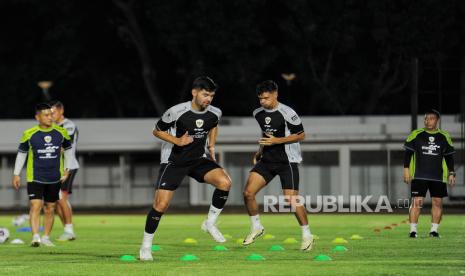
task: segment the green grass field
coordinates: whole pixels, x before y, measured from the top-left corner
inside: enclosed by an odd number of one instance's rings
[[[311,229],[319,238],[311,252],[303,253],[298,250],[300,243],[300,232],[293,215],[261,215],[267,233],[274,235],[275,239],[267,240],[261,239],[247,248],[235,242],[239,238],[243,238],[249,229],[249,218],[245,215],[224,215],[220,217],[219,227],[223,233],[233,236],[225,245],[229,251],[213,251],[215,244],[209,236],[199,229],[204,215],[172,215],[168,214],[163,217],[154,242],[161,247],[160,251],[154,252],[154,262],[124,262],[119,260],[120,256],[127,254],[137,257],[145,220],[144,215],[75,215],[75,222],[78,239],[72,242],[57,243],[55,248],[42,247],[34,248],[29,247],[30,233],[15,233],[11,223],[12,216],[0,216],[0,225],[7,226],[12,233],[10,238],[20,238],[26,241],[25,245],[0,244],[0,275],[174,275],[208,275],[212,274],[231,275],[306,275],[339,275],[343,274],[360,275],[404,275],[408,274],[427,275],[465,275],[465,216],[455,215],[446,215],[440,228],[442,239],[433,239],[426,237],[429,230],[429,217],[423,216],[419,227],[419,238],[415,240],[407,238],[408,225],[399,223],[407,217],[403,215],[311,215]],[[348,240],[346,252],[332,252],[334,245],[331,241],[338,236]],[[249,261],[245,258],[254,252],[266,258],[262,261]],[[195,254],[200,260],[187,262],[179,259],[186,254]],[[373,232],[374,228],[381,228],[394,223],[399,225],[391,230],[383,230],[379,233]],[[333,261],[314,261],[314,256],[324,254],[331,257]],[[57,238],[63,227],[57,222],[51,238]],[[183,240],[188,237],[198,240],[198,245],[184,244]],[[299,243],[286,245],[283,240],[290,237],[297,239]],[[282,245],[285,251],[268,251],[272,245]],[[354,233],[363,236],[364,240],[353,240],[349,239]]]

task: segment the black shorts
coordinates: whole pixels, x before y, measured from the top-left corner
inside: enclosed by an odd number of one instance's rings
[[[275,163],[258,161],[251,171],[251,172],[255,172],[261,175],[265,180],[267,185],[276,175],[279,175],[281,182],[282,189],[299,190],[299,176],[298,163]]]
[[[202,158],[186,164],[178,165],[172,162],[165,163],[161,165],[157,182],[156,183],[156,189],[160,189],[169,190],[173,191],[177,189],[182,182],[185,176],[189,176],[193,178],[199,182],[204,182],[204,176],[210,171],[214,169],[221,168],[215,161],[205,158]]]
[[[61,191],[64,191],[71,195],[72,191],[72,187],[74,180],[75,177],[77,173],[78,169],[74,169],[69,171],[69,175],[66,181],[62,183],[61,184],[61,188],[60,186]]]
[[[446,197],[448,196],[447,187],[446,183],[439,181],[422,180],[418,179],[413,179],[411,183],[411,197],[425,197],[427,193],[428,189],[431,197],[436,197],[441,198]]]
[[[45,184],[34,182],[28,182],[27,185],[27,191],[29,198],[29,200],[33,200],[37,199],[42,200],[46,202],[55,202],[59,199],[60,183],[61,182],[58,182],[54,184]]]

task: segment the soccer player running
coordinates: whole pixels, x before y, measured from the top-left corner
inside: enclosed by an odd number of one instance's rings
[[[294,110],[278,101],[278,87],[276,83],[270,79],[257,85],[256,90],[261,107],[255,110],[253,114],[261,129],[262,133],[262,137],[259,141],[260,147],[253,160],[254,166],[249,175],[246,186],[243,193],[244,199],[251,221],[251,233],[243,240],[243,245],[247,245],[251,244],[259,237],[264,234],[264,228],[260,222],[258,211],[258,206],[255,198],[257,193],[263,188],[277,175],[279,175],[283,192],[286,198],[292,205],[295,210],[295,215],[302,230],[302,239],[301,250],[306,251],[311,250],[313,242],[313,236],[310,231],[306,211],[303,205],[296,206],[296,198],[299,188],[299,175],[298,164],[302,161],[299,142],[305,139],[304,129],[301,120]]]
[[[174,106],[168,109],[156,124],[153,135],[163,141],[161,152],[161,165],[157,182],[153,205],[147,216],[143,241],[140,250],[140,261],[152,260],[151,248],[154,235],[162,216],[166,211],[175,191],[187,175],[200,182],[209,183],[216,188],[213,194],[212,201],[207,218],[201,226],[202,230],[209,233],[216,242],[222,243],[226,241],[222,234],[215,225],[216,221],[226,202],[230,190],[231,182],[229,175],[215,161],[215,147],[218,125],[221,114],[221,110],[210,105],[214,97],[217,86],[210,77],[199,77],[194,80],[192,87],[192,101],[185,102]],[[207,141],[210,160],[206,156],[206,149]]]
[[[438,129],[438,123],[440,119],[440,113],[435,110],[429,110],[425,115],[424,123],[425,127],[420,129],[414,130],[408,137],[404,145],[405,151],[403,179],[405,183],[411,185],[411,195],[412,201],[409,214],[410,224],[410,238],[417,238],[417,224],[424,198],[429,190],[432,201],[432,222],[430,232],[430,237],[435,237],[439,238],[438,228],[442,217],[442,198],[448,196],[446,182],[453,186],[456,180],[455,178],[453,153],[455,153],[451,138],[448,133],[442,130]]]
[[[17,154],[12,182],[14,188],[18,190],[21,184],[20,173],[27,159],[27,190],[30,202],[30,223],[32,231],[32,239],[31,246],[37,247],[41,244],[48,246],[55,246],[50,240],[49,236],[53,226],[55,204],[59,197],[60,183],[66,181],[68,176],[72,151],[71,139],[65,129],[53,124],[51,107],[47,104],[38,104],[36,107],[36,113],[35,117],[38,122],[37,125],[25,131],[21,139]],[[44,234],[41,239],[39,235],[40,213],[44,204]],[[62,147],[64,151],[65,164],[63,169],[62,154]]]
[[[72,191],[72,186],[77,172],[79,168],[79,164],[76,157],[76,150],[79,132],[74,122],[64,117],[64,105],[59,101],[55,101],[50,104],[52,107],[52,114],[54,123],[66,130],[71,139],[72,145],[72,151],[69,170],[69,177],[61,184],[59,198],[56,209],[64,228],[64,233],[56,240],[61,241],[71,241],[76,239],[76,236],[74,232],[72,221],[72,208],[68,198]]]

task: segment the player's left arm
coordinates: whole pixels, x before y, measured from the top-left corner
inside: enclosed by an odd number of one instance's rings
[[[65,182],[69,176],[69,168],[70,168],[72,164],[71,164],[73,156],[73,152],[72,147],[73,147],[71,138],[66,131],[62,132],[63,138],[62,147],[64,150],[64,162],[65,168],[64,173],[61,179],[60,180],[61,182]]]
[[[276,137],[270,134],[264,133],[268,137],[264,137],[259,140],[259,144],[264,146],[268,146],[276,144],[289,144],[299,142],[305,140],[305,132],[303,127],[302,122],[298,115],[294,111],[290,115],[285,117],[285,123],[288,129],[289,129],[290,135],[283,137]]]
[[[218,131],[218,126],[212,128],[209,133],[208,136],[208,145],[207,147],[212,160],[216,161],[215,151],[215,147]]]
[[[442,131],[442,133],[445,137],[447,142],[443,152],[444,160],[445,160],[448,171],[448,183],[452,186],[454,186],[456,182],[456,174],[454,168],[454,160],[453,156],[455,152],[451,137],[450,136],[448,132]]]
[[[264,134],[268,137],[264,137],[259,140],[259,144],[264,146],[268,146],[278,144],[287,144],[299,142],[304,140],[305,138],[305,132],[303,131],[297,134],[292,134],[288,136],[284,137],[276,137],[272,135],[268,134]]]

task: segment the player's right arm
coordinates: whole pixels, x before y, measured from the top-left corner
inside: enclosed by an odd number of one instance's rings
[[[157,122],[153,131],[153,135],[158,138],[162,140],[173,144],[179,146],[184,146],[189,144],[193,142],[193,138],[189,136],[187,131],[181,137],[177,137],[169,133],[168,130],[174,126],[176,122],[176,115],[170,107],[163,115],[161,119]]]
[[[410,184],[412,179],[411,178],[410,169],[409,169],[412,156],[413,156],[414,152],[410,150],[406,149],[405,151],[404,160],[404,166],[403,175],[403,179],[406,184]]]
[[[20,144],[18,148],[18,152],[16,158],[14,170],[12,180],[12,184],[14,188],[18,190],[20,186],[21,182],[20,174],[22,169],[23,168],[27,158],[27,154],[29,150],[30,145],[29,144],[29,137],[27,133],[28,132],[24,132],[20,142]]]
[[[406,184],[410,184],[412,179],[410,168],[411,159],[415,152],[415,143],[414,141],[416,137],[423,130],[415,130],[408,136],[404,144],[405,153],[404,158],[403,180]]]

